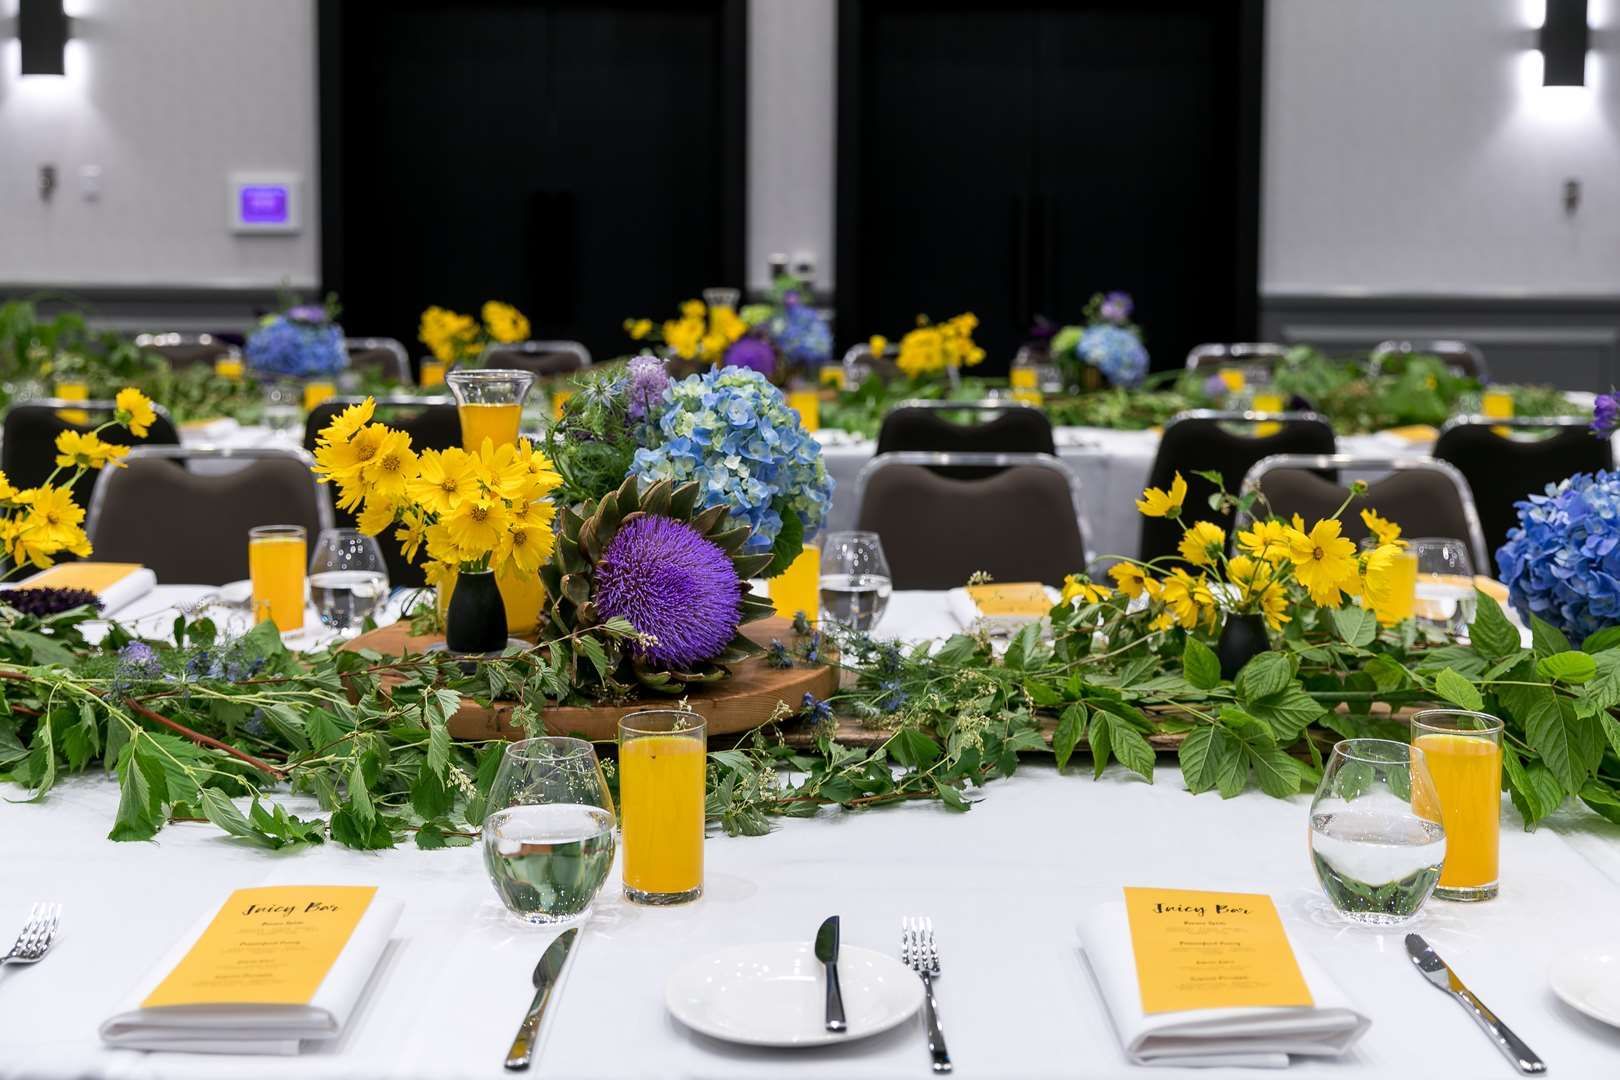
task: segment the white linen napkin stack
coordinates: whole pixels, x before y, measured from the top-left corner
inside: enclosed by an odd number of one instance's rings
[[[1252,1007],[1192,1010],[1147,1015],[1143,1012],[1129,921],[1122,900],[1097,905],[1083,914],[1077,928],[1087,966],[1131,1063],[1142,1065],[1193,1067],[1206,1066],[1287,1067],[1290,1056],[1339,1056],[1349,1049],[1371,1025],[1309,956],[1295,949],[1295,957],[1316,1006],[1312,1007]]]

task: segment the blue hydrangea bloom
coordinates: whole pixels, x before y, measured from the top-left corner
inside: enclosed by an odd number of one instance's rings
[[[745,550],[758,553],[772,549],[786,514],[797,514],[809,539],[823,526],[830,506],[833,483],[826,470],[819,443],[804,429],[779,390],[757,371],[726,366],[690,376],[666,388],[656,424],[661,443],[636,450],[631,471],[645,484],[668,478],[679,484],[696,478],[702,485],[702,507],[726,505],[735,524],[747,524],[754,532]]]
[[[833,351],[833,336],[826,319],[812,306],[802,303],[793,295],[786,298],[780,314],[771,320],[767,330],[776,347],[790,362],[807,367],[817,367],[828,362]]]
[[[1576,643],[1601,628],[1620,624],[1620,474],[1601,471],[1595,474],[1578,474],[1516,504],[1521,525],[1508,531],[1508,541],[1495,554],[1502,580],[1507,584],[1512,605],[1526,621],[1532,614],[1561,629]]]
[[[1141,383],[1148,370],[1149,354],[1135,334],[1118,326],[1106,324],[1088,326],[1082,334],[1078,349],[1081,358],[1102,372],[1113,386],[1133,387]]]
[[[330,323],[305,321],[285,315],[273,315],[264,320],[248,339],[244,350],[248,368],[257,376],[303,378],[336,375],[348,365],[342,327]]]

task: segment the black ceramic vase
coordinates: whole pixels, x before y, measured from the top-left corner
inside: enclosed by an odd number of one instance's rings
[[[507,622],[504,604],[492,571],[463,571],[458,574],[446,617],[446,648],[452,653],[498,653],[504,649],[507,639]]]
[[[1229,680],[1234,678],[1244,665],[1255,656],[1269,649],[1269,643],[1263,618],[1260,614],[1228,614],[1217,645],[1217,653],[1222,677]]]

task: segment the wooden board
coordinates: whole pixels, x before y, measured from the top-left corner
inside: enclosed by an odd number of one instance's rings
[[[772,669],[762,657],[745,660],[731,666],[732,676],[691,690],[686,695],[688,706],[706,718],[710,736],[746,732],[767,722],[782,702],[794,712],[801,708],[805,692],[824,699],[837,691],[838,672],[825,666]],[[549,734],[574,735],[595,740],[615,740],[618,720],[626,713],[645,708],[669,707],[679,697],[658,695],[613,706],[549,708],[542,713]],[[449,729],[453,737],[471,740],[524,738],[526,734],[509,723],[513,705],[498,703],[491,709],[466,699],[449,721]],[[367,649],[393,656],[419,652],[443,640],[442,635],[412,636],[407,622],[400,621],[360,636],[343,646],[348,649]],[[788,620],[774,617],[749,624],[743,632],[754,641],[767,646],[774,638],[792,646],[796,640]]]

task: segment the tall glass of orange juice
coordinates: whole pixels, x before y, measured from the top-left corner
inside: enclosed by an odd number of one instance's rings
[[[688,710],[644,710],[627,714],[619,722],[619,793],[625,893],[634,902],[659,905],[678,904],[698,898],[702,894],[706,758],[706,726],[704,718]]]
[[[308,561],[306,530],[300,525],[267,525],[249,529],[249,566],[252,589],[252,606],[255,620],[271,619],[282,633],[303,629],[305,608],[306,570]]]
[[[1416,713],[1411,720],[1412,743],[1424,752],[1437,792],[1448,847],[1435,895],[1444,899],[1471,901],[1493,899],[1498,893],[1499,832],[1502,789],[1502,721],[1486,714],[1460,710],[1429,710]]]
[[[519,434],[523,403],[534,381],[531,373],[510,369],[456,369],[445,377],[457,403],[462,432],[463,449],[470,453],[477,453],[487,437],[496,446],[515,444]]]
[[[803,612],[810,621],[816,621],[820,606],[820,548],[813,544],[806,544],[787,569],[767,583],[768,592],[779,616],[792,619],[797,612]]]

